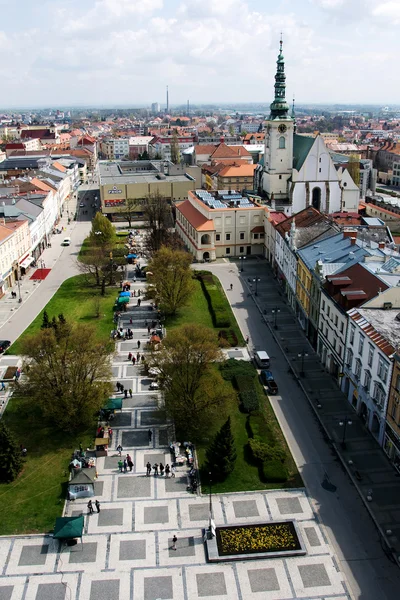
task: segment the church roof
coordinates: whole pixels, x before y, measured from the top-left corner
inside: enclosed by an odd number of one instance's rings
[[[303,165],[305,160],[315,141],[315,138],[294,134],[293,139],[293,168],[299,171]]]

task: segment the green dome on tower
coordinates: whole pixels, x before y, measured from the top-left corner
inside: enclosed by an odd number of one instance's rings
[[[284,57],[282,53],[282,47],[283,43],[281,38],[280,43],[280,50],[277,61],[277,69],[275,77],[275,97],[270,106],[270,120],[277,118],[282,119],[290,119],[289,114],[289,105],[286,101],[285,96],[285,90],[286,86],[285,82],[286,78],[284,68]]]

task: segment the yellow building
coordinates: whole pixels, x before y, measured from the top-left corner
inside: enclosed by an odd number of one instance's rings
[[[310,272],[304,263],[299,257],[297,264],[297,273],[296,294],[296,298],[301,307],[306,315],[309,316],[310,306],[310,300],[311,288],[312,276]]]
[[[237,164],[225,167],[218,173],[218,190],[226,190],[230,191],[241,190],[252,190],[254,186],[254,172],[257,166],[254,164]]]

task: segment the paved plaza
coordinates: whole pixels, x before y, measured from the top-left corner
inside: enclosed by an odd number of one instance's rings
[[[348,587],[305,489],[253,492],[216,495],[212,497],[214,518],[217,525],[229,525],[287,519],[296,520],[307,554],[300,557],[208,564],[203,537],[209,518],[209,496],[195,495],[187,491],[188,470],[186,466],[177,467],[176,478],[146,477],[146,463],[171,463],[168,445],[174,428],[166,420],[157,392],[149,391],[149,379],[138,366],[132,367],[127,360],[128,352],[137,348],[137,339],[141,340],[143,347],[148,338],[147,329],[138,330],[134,342],[119,342],[113,366],[114,382],[119,381],[132,390],[134,396],[123,401],[123,410],[117,414],[113,424],[114,434],[108,456],[97,459],[98,479],[95,498],[100,501],[100,512],[88,515],[87,498],[66,502],[65,516],[86,515],[83,540],[74,546],[61,545],[50,534],[0,538],[0,600],[113,600],[126,599],[155,600],[162,599],[185,600],[246,600],[255,599],[270,600],[302,598],[317,600],[350,600]],[[123,456],[130,452],[134,463],[133,472],[119,473],[116,446],[123,445]],[[174,533],[178,538],[176,550],[171,549]],[[153,435],[150,443],[148,433],[150,428]]]

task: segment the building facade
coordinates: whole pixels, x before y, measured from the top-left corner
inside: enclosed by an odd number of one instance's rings
[[[385,434],[383,447],[385,451],[395,468],[400,472],[400,356],[397,350],[394,356],[393,372],[391,382],[388,406],[386,416]]]

